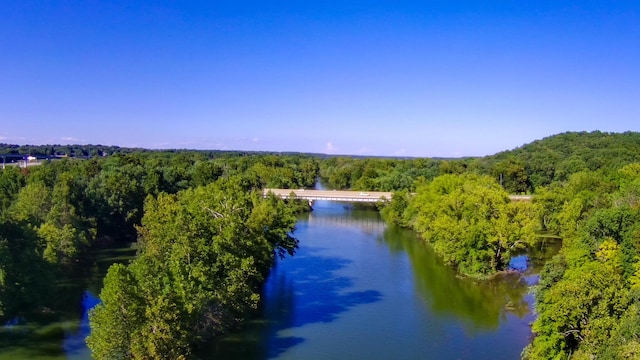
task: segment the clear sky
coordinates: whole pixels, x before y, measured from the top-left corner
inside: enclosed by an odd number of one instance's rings
[[[531,1],[427,1],[237,0],[165,1],[117,0],[0,0],[0,142],[23,144],[99,144],[156,148],[234,149],[374,155],[437,156],[486,155],[511,148],[564,131],[640,131],[640,1],[541,0]]]

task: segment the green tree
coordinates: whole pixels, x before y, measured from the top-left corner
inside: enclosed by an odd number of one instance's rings
[[[460,176],[454,175],[444,175],[425,185],[419,187],[406,212],[411,224],[426,241],[432,244],[437,253],[442,256],[447,264],[457,266],[461,272],[475,276],[485,276],[504,269],[514,251],[525,248],[534,242],[536,225],[536,209],[531,203],[512,203],[507,194],[493,179],[483,176],[465,174]]]
[[[87,338],[87,343],[94,357],[98,359],[112,359],[116,360],[132,358],[131,344],[142,323],[144,315],[143,301],[139,293],[139,285],[137,280],[128,268],[121,264],[114,264],[109,269],[104,281],[104,286],[100,294],[101,303],[90,312],[91,335]]]
[[[410,194],[406,191],[397,191],[399,192],[394,192],[390,202],[382,204],[380,212],[383,219],[388,223],[394,224],[398,226],[408,226],[406,219],[404,217],[405,212],[410,202]]]
[[[175,359],[189,356],[193,345],[239,325],[258,306],[260,287],[276,255],[294,254],[298,242],[290,235],[296,220],[292,208],[273,196],[264,200],[260,191],[252,191],[244,185],[240,177],[219,180],[206,186],[186,190],[174,195],[160,193],[157,198],[147,197],[142,225],[139,229],[139,254],[135,261],[126,268],[120,266],[110,271],[105,281],[104,296],[107,300],[91,314],[92,330],[88,343],[97,359],[110,359],[117,355],[126,358],[160,358]],[[108,339],[121,333],[120,341],[112,347]],[[130,304],[124,309],[121,304]]]
[[[45,221],[50,210],[51,204],[51,190],[42,183],[37,182],[35,183],[31,183],[22,188],[18,194],[17,197],[10,210],[13,218],[19,221],[23,221],[31,224],[36,227]]]
[[[538,316],[532,328],[537,335],[532,344],[525,353],[527,358],[534,359],[548,359],[565,358],[583,344],[582,351],[593,353],[606,342],[618,319],[623,312],[629,300],[621,275],[615,266],[608,266],[605,261],[591,261],[577,268],[569,269],[561,279],[538,298],[536,304],[536,310]]]
[[[499,179],[501,184],[506,191],[510,193],[517,194],[529,192],[531,191],[531,186],[525,166],[523,161],[513,156],[496,164],[494,170],[496,178]]]
[[[24,176],[17,167],[8,167],[0,172],[0,211],[8,208],[14,200],[20,190],[25,184],[25,180]]]
[[[24,316],[34,313],[40,308],[46,306],[49,300],[47,296],[51,291],[51,285],[53,281],[52,267],[43,261],[37,235],[30,227],[10,219],[4,219],[0,218],[0,320],[8,321],[18,316]]]

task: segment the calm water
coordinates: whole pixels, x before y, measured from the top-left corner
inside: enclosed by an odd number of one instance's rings
[[[443,266],[430,250],[408,230],[386,228],[375,211],[355,210],[338,203],[316,202],[313,213],[302,216],[295,231],[301,246],[295,257],[280,261],[273,270],[265,287],[263,316],[241,333],[231,335],[211,345],[203,354],[204,358],[219,359],[518,359],[522,349],[529,341],[531,316],[526,278],[507,276],[488,282],[477,283],[468,279],[459,279],[450,268]]]
[[[312,213],[303,215],[298,222],[296,235],[300,240],[300,248],[296,256],[278,262],[265,285],[262,316],[249,324],[244,331],[218,340],[202,350],[202,359],[490,359],[518,359],[522,348],[529,342],[531,317],[526,283],[531,277],[508,276],[481,283],[459,278],[450,268],[443,266],[430,250],[410,231],[387,228],[374,210],[357,210],[339,203],[317,202]],[[22,325],[5,325],[0,334],[0,359],[91,359],[83,340],[89,332],[86,311],[98,301],[93,294],[97,294],[107,265],[122,258],[121,254],[106,254],[87,277],[70,285],[68,310],[49,323],[28,322]]]

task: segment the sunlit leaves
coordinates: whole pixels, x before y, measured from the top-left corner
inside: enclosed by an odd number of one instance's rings
[[[593,173],[576,173],[556,196],[564,196],[564,204],[548,213],[559,221],[560,234],[564,236],[562,252],[546,265],[536,291],[536,309],[538,316],[532,328],[537,337],[522,355],[529,359],[570,358],[581,359],[629,359],[638,357],[640,332],[638,307],[639,283],[639,267],[640,233],[638,225],[640,213],[637,203],[638,185],[636,181],[638,165],[630,165],[620,170],[616,181],[607,181],[600,179]]]
[[[597,349],[604,341],[615,324],[615,319],[621,315],[627,305],[628,297],[621,274],[613,267],[599,261],[592,261],[581,266],[567,271],[563,278],[542,294],[537,300],[536,307],[538,318],[531,329],[539,336],[534,340],[532,358],[553,358],[561,354],[567,355],[580,344],[584,342],[586,347]]]
[[[141,305],[142,301],[138,281],[128,268],[121,264],[116,264],[111,266],[104,280],[104,286],[100,295],[102,303],[92,310],[90,314],[91,334],[87,339],[88,345],[91,349],[94,357],[98,359],[127,359],[132,357],[131,343],[140,329],[141,321],[144,315],[144,310]]]
[[[512,203],[505,192],[492,178],[468,175],[445,175],[437,178],[418,189],[407,210],[413,226],[434,248],[443,258],[446,263],[457,266],[463,273],[476,276],[487,275],[503,269],[508,263],[512,253],[526,247],[534,241],[534,232],[537,225],[535,208],[529,203]]]
[[[160,358],[175,359],[189,355],[193,345],[240,324],[249,313],[257,308],[259,298],[259,287],[273,262],[275,253],[292,255],[297,246],[297,241],[291,235],[296,219],[291,208],[275,197],[263,199],[261,192],[248,191],[239,177],[219,180],[206,186],[186,190],[175,195],[160,193],[156,198],[149,196],[145,202],[145,212],[139,232],[140,253],[135,261],[126,268],[119,267],[113,270],[114,275],[105,280],[106,297],[122,298],[124,303],[134,303],[130,326],[118,320],[126,314],[115,302],[107,302],[93,312],[92,321],[94,328],[89,344],[97,359],[108,359],[111,351],[107,342],[109,331],[127,334],[126,341],[118,346],[124,348],[128,358]]]

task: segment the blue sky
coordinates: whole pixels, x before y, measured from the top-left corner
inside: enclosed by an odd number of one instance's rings
[[[235,149],[374,155],[445,156],[488,155],[563,131],[640,131],[640,3],[636,1],[375,1],[264,1],[123,1],[119,0],[55,1],[0,1],[0,142],[24,144],[93,143],[160,148]]]

